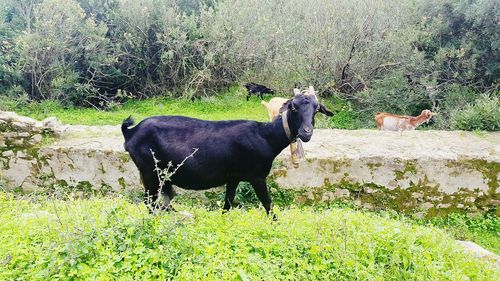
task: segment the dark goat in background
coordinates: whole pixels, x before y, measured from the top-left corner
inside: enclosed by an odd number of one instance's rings
[[[258,94],[261,99],[263,99],[263,94],[274,94],[275,92],[274,90],[267,87],[266,86],[250,82],[251,83],[247,83],[244,85],[247,90],[247,94],[246,99],[248,102],[250,97],[252,94]]]
[[[272,163],[276,156],[296,138],[308,143],[313,133],[314,117],[321,106],[313,96],[298,94],[283,105],[284,114],[290,131],[290,138],[285,131],[282,116],[270,123],[243,120],[223,121],[208,121],[179,116],[159,116],[147,118],[134,127],[128,128],[134,124],[130,117],[122,123],[122,130],[125,140],[125,148],[138,168],[145,188],[147,202],[157,200],[160,182],[155,171],[155,163],[151,151],[155,152],[159,168],[165,169],[170,161],[176,166],[185,160],[168,182],[163,183],[161,194],[165,199],[166,209],[173,195],[172,184],[186,189],[201,190],[219,186],[226,184],[226,191],[224,209],[229,211],[235,196],[235,192],[239,182],[243,181],[250,182],[256,194],[268,214],[271,210],[271,200],[266,183],[266,178],[270,171]],[[199,149],[192,157],[187,158],[194,149]]]

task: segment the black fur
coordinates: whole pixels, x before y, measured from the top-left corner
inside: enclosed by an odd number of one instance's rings
[[[251,83],[247,83],[244,85],[247,90],[247,94],[246,99],[248,101],[251,95],[254,94],[259,95],[260,98],[263,99],[263,94],[274,94],[275,92],[274,90],[267,87],[266,86],[250,82]]]
[[[236,187],[240,181],[250,182],[268,214],[271,210],[271,202],[266,183],[266,178],[270,171],[273,160],[290,142],[285,133],[281,117],[274,121],[269,123],[239,120],[229,121],[208,121],[179,116],[158,116],[145,119],[133,128],[128,128],[134,122],[129,118],[123,121],[122,130],[125,140],[125,148],[138,168],[147,194],[155,201],[158,196],[159,181],[154,169],[154,162],[150,149],[155,152],[155,156],[159,161],[159,167],[164,169],[170,161],[176,166],[192,153],[194,148],[199,149],[192,157],[187,159],[184,163],[164,186],[161,194],[170,198],[173,196],[172,184],[186,189],[199,190],[220,186],[226,184],[226,195],[224,209],[229,210],[234,199]],[[309,141],[313,132],[314,116],[320,106],[315,99],[308,96],[300,95],[287,102],[287,115],[289,126],[294,137],[298,137],[305,142]]]

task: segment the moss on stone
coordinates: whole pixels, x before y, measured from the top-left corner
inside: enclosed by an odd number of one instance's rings
[[[122,163],[126,163],[131,160],[130,156],[129,156],[128,152],[120,152],[119,154],[118,152],[118,157],[120,162]]]
[[[121,178],[118,178],[118,183],[124,190],[126,187],[125,179],[123,177],[119,177]]]
[[[99,163],[99,165],[98,170],[103,174],[107,173],[106,172],[102,163]]]
[[[479,212],[483,213],[490,212],[498,213],[498,208],[492,202],[492,197],[488,194],[481,193],[479,189],[473,190],[462,188],[458,192],[451,194],[442,193],[438,184],[432,183],[425,177],[416,182],[410,182],[410,186],[406,188],[397,187],[394,189],[372,183],[359,183],[351,182],[344,177],[339,183],[333,183],[327,178],[324,179],[324,186],[316,188],[295,188],[290,191],[295,198],[294,202],[303,205],[311,205],[326,204],[342,202],[351,202],[358,201],[360,206],[368,206],[375,209],[392,209],[407,214],[413,214],[424,211],[426,217],[443,216],[453,212],[457,213],[474,212]],[[325,202],[325,198],[331,198],[331,196],[324,196],[325,194],[334,192],[338,189],[346,189],[350,191],[349,198],[334,198]],[[423,208],[427,204],[433,207]]]
[[[383,165],[382,163],[367,163],[366,166],[371,170],[369,171],[373,171],[375,170]]]
[[[408,174],[416,175],[417,173],[416,164],[416,160],[408,160],[403,162],[404,166],[403,170],[394,170],[395,178],[395,180],[403,180],[408,178],[407,175]]]

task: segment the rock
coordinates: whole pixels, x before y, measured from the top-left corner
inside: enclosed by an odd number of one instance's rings
[[[423,198],[423,194],[418,192],[414,192],[416,193],[412,193],[412,195],[411,195],[413,198],[419,200],[417,199],[421,199]]]
[[[467,203],[474,203],[476,199],[473,197],[468,197],[463,200]]]
[[[323,194],[321,200],[321,202],[326,202],[331,201],[336,198],[335,197],[333,192],[328,191],[324,193]]]
[[[16,157],[19,158],[27,158],[28,155],[27,154],[25,151],[17,151]]]
[[[497,207],[498,206],[500,205],[500,200],[492,199],[490,199],[488,203],[489,204]]]
[[[366,187],[364,190],[365,193],[368,194],[372,194],[378,192],[378,191],[379,190],[368,187]]]
[[[56,117],[49,117],[42,120],[42,126],[54,132],[59,131],[62,124]]]
[[[18,134],[19,133],[13,132],[6,132],[2,134],[5,139],[13,139],[17,138]]]
[[[439,203],[436,207],[439,209],[443,209],[450,208],[452,205],[448,203]]]
[[[14,156],[15,155],[13,151],[11,150],[7,150],[9,151],[4,151],[2,154],[3,157],[9,158]]]
[[[333,194],[334,198],[348,198],[350,195],[350,191],[346,189],[337,189]]]
[[[425,217],[426,213],[424,212],[418,212],[416,213],[412,216],[416,219],[421,219]]]
[[[18,131],[26,131],[30,129],[30,125],[26,123],[18,122],[13,122],[11,123],[13,130]]]
[[[42,131],[44,127],[41,121],[37,121],[33,126],[32,130],[34,131],[32,132],[37,132],[37,133]]]
[[[434,207],[434,204],[430,202],[424,202],[421,206],[422,209],[427,211],[428,210]]]
[[[41,142],[43,138],[44,137],[40,134],[36,134],[31,137],[31,142],[35,144]]]
[[[443,198],[443,196],[431,196],[433,197],[428,197],[428,200],[435,201],[441,201]]]
[[[361,207],[369,210],[374,210],[374,206],[370,203],[363,203],[362,202]]]
[[[4,111],[0,111],[0,120],[8,122],[12,122],[13,120],[17,120],[18,116],[15,112]]]
[[[22,116],[18,116],[16,122],[23,123],[29,126],[34,126],[37,122],[36,120],[28,117]]]
[[[310,190],[308,191],[304,194],[307,199],[311,200],[315,200],[315,197],[313,191]]]
[[[18,137],[25,138],[29,137],[30,135],[30,133],[26,132],[20,132],[19,134],[18,132]]]
[[[457,240],[457,243],[463,247],[466,251],[472,254],[477,258],[482,259],[487,259],[493,261],[496,266],[496,267],[500,267],[500,257],[497,255],[485,249],[471,241],[461,241]]]
[[[16,139],[11,143],[15,146],[24,146],[24,140],[22,139]]]
[[[23,191],[23,192],[28,193],[33,192],[40,188],[40,186],[33,183],[29,181],[24,181],[21,187]]]
[[[9,169],[2,170],[2,176],[11,186],[18,187],[22,185],[28,177],[30,177],[32,170],[32,166],[37,163],[35,160],[29,160],[18,158],[16,159],[11,157],[8,163]]]
[[[460,203],[458,203],[457,206],[457,208],[464,208],[464,205]]]

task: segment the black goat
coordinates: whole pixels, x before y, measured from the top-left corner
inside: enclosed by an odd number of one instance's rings
[[[160,184],[155,168],[152,150],[159,161],[157,165],[164,170],[170,161],[176,166],[186,159],[169,181],[164,183],[161,193],[166,199],[167,207],[173,195],[172,184],[187,189],[202,190],[227,184],[224,209],[229,210],[234,199],[237,186],[240,181],[250,182],[268,214],[271,210],[271,202],[266,183],[266,178],[270,171],[273,160],[287,146],[298,138],[305,142],[309,141],[313,133],[314,119],[316,112],[322,107],[314,96],[299,94],[284,104],[282,109],[285,122],[280,115],[275,121],[268,123],[241,120],[227,121],[208,121],[179,116],[159,116],[147,118],[134,127],[129,128],[133,123],[130,117],[123,121],[121,129],[125,139],[125,148],[138,168],[149,200],[157,201]],[[195,148],[199,149],[192,157],[185,159]]]
[[[263,94],[274,94],[275,92],[274,90],[267,87],[266,86],[250,82],[251,83],[247,83],[244,85],[247,90],[247,94],[246,99],[248,102],[250,97],[252,94],[258,94],[261,99],[263,99]]]

